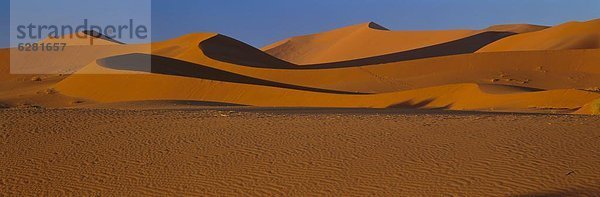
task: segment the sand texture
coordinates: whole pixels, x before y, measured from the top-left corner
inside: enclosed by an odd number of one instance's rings
[[[526,24],[497,25],[477,30],[395,31],[371,22],[308,35],[295,36],[259,49],[228,36],[217,33],[192,33],[152,43],[126,44],[94,33],[84,38],[50,38],[46,40],[70,43],[69,47],[61,53],[24,53],[11,57],[15,49],[0,49],[0,196],[60,195],[155,196],[309,196],[313,195],[364,196],[599,196],[600,185],[600,72],[599,19],[582,22],[569,22],[551,27]]]
[[[600,190],[600,149],[597,145],[600,139],[600,118],[593,116],[575,116],[420,112],[380,110],[325,110],[224,108],[208,110],[58,110],[0,110],[0,154],[4,158],[0,164],[0,195],[199,195],[379,195],[428,196],[451,195],[482,196],[531,196],[596,195]]]

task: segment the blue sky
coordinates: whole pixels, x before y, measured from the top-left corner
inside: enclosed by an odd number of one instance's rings
[[[359,23],[373,21],[391,29],[399,30],[403,29],[412,30],[482,28],[495,24],[516,23],[529,23],[547,25],[553,25],[574,20],[585,20],[600,18],[600,1],[596,0],[214,0],[213,0],[152,0],[152,40],[162,40],[193,32],[218,32],[235,38],[258,47],[292,36],[319,32],[331,29]],[[0,0],[0,27],[0,47],[6,47],[9,39],[9,0]]]

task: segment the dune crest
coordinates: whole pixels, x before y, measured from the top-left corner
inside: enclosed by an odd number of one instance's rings
[[[140,75],[130,74],[106,75],[73,75],[57,84],[53,88],[69,96],[86,98],[99,102],[122,102],[152,100],[189,100],[207,102],[229,103],[242,105],[272,107],[330,107],[353,108],[383,108],[394,107],[409,108],[467,110],[491,110],[524,111],[553,109],[554,110],[576,110],[592,100],[599,98],[600,94],[578,90],[559,90],[528,92],[515,92],[503,94],[491,93],[485,93],[477,84],[455,84],[389,93],[360,95],[321,92],[309,89],[299,89],[274,84],[270,85],[250,78],[245,79],[231,74],[216,74],[208,76],[194,75],[185,75],[160,72],[149,74]],[[123,68],[111,66],[107,67],[96,64],[91,64],[87,67],[103,67],[117,72]]]
[[[253,106],[274,107],[317,107],[368,108],[406,107],[410,108],[464,110],[540,111],[553,113],[557,111],[568,113],[579,109],[597,97],[597,93],[575,89],[596,87],[600,80],[600,69],[596,66],[600,60],[599,49],[550,51],[516,51],[485,53],[472,53],[482,47],[512,37],[517,33],[523,35],[551,30],[541,26],[516,24],[493,26],[484,30],[465,30],[449,31],[460,34],[462,38],[415,49],[351,60],[301,66],[278,58],[233,38],[216,33],[195,33],[164,41],[141,45],[76,46],[61,55],[45,57],[48,62],[62,63],[72,61],[88,65],[71,76],[62,76],[46,83],[42,88],[51,89],[52,94],[98,103],[155,100],[179,100],[224,103]],[[335,47],[368,37],[374,42],[386,41],[370,36],[377,34],[420,36],[428,36],[440,33],[446,35],[447,31],[409,32],[390,31],[380,25],[370,22],[309,36],[315,44],[324,46],[328,43]],[[3,106],[10,104],[17,94],[0,100]],[[142,52],[141,47],[152,47],[150,54]],[[151,70],[140,69],[151,64]],[[315,50],[327,54],[329,49],[323,51]]]
[[[69,46],[79,46],[84,45],[82,46],[99,45],[122,45],[126,43],[124,43],[106,36],[102,34],[95,31],[82,31],[84,32],[75,33],[68,35],[61,36],[57,38],[49,37],[42,40],[41,43],[65,43]]]
[[[366,26],[372,29],[378,30],[382,30],[389,31],[389,29],[385,27],[374,22],[370,22],[366,23]]]
[[[300,65],[310,65],[352,60],[395,53],[423,48],[458,40],[486,32],[509,32],[514,34],[538,31],[548,27],[543,26],[524,24],[512,24],[492,26],[482,30],[442,30],[420,31],[392,31],[374,22],[369,22],[341,28],[325,32],[314,34],[294,37],[279,41],[270,45],[263,47],[262,50],[274,56],[292,63]]]
[[[503,31],[516,33],[518,34],[532,32],[543,30],[549,28],[548,26],[537,25],[529,24],[504,24],[502,25],[494,25],[484,29],[481,31]]]
[[[211,39],[216,36],[211,34],[195,40],[201,42],[184,42],[185,46],[167,41],[160,44],[170,50],[174,45],[179,53],[155,53],[155,54],[231,72],[277,82],[331,90],[367,93],[377,93],[397,91],[456,83],[484,83],[508,85],[532,88],[545,89],[583,88],[596,86],[600,81],[598,77],[600,70],[595,66],[600,60],[600,55],[597,50],[547,51],[534,51],[487,53],[465,54],[441,57],[428,58],[396,62],[403,57],[411,57],[409,53],[400,53],[389,58],[381,57],[367,58],[363,60],[333,63],[303,67],[281,62],[247,45],[224,36],[218,39]],[[447,47],[430,47],[429,51],[453,52],[451,45]],[[213,48],[228,51],[224,53],[207,51]],[[247,54],[259,53],[261,58],[253,58]],[[383,60],[377,64],[373,64],[379,59]],[[231,44],[219,44],[223,41]],[[184,54],[180,48],[186,49]],[[211,47],[197,47],[203,45]],[[237,59],[232,57],[244,57]],[[573,80],[575,76],[579,80]],[[424,51],[421,49],[414,52]],[[225,56],[230,57],[229,61]],[[456,44],[461,45],[461,41]]]
[[[330,67],[326,69],[314,65],[307,67],[297,66],[274,58],[244,43],[222,35],[211,33],[206,34],[193,34],[153,44],[153,54],[214,68],[225,71],[276,82],[315,88],[348,92],[371,93],[383,93],[457,83],[475,83],[517,86],[526,88],[553,89],[586,88],[596,86],[600,81],[598,77],[600,70],[595,66],[600,60],[600,54],[595,50],[547,51],[532,51],[465,54],[421,59],[380,64],[369,62],[354,61],[323,64]],[[440,51],[452,51],[452,47],[439,48]],[[251,54],[258,54],[256,59]],[[346,67],[353,64],[356,67]],[[343,67],[333,68],[338,65]]]
[[[542,30],[509,37],[493,43],[479,50],[478,52],[514,51],[537,50],[557,50],[580,49],[595,49],[600,48],[600,19],[583,22],[570,22]]]
[[[429,31],[390,31],[380,25],[371,22],[350,26],[321,33],[290,38],[262,48],[262,50],[274,56],[289,62],[301,65],[308,64],[313,64],[342,61],[369,57],[424,47],[442,43],[462,38],[475,34],[477,32],[470,30],[451,30]]]

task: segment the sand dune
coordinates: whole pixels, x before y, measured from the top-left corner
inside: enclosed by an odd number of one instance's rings
[[[39,51],[31,52],[17,52],[17,49],[9,49],[13,52],[11,63],[13,68],[15,68],[12,73],[23,74],[51,73],[54,74],[69,74],[79,70],[89,63],[98,60],[96,59],[119,55],[133,53],[150,53],[150,47],[147,45],[96,45],[92,46],[78,45],[70,45],[62,51],[54,53],[52,52]]]
[[[518,34],[532,32],[534,32],[542,30],[549,28],[548,26],[537,25],[527,24],[505,24],[501,25],[494,25],[489,27],[482,30],[480,31],[495,31],[506,32],[510,32]]]
[[[600,71],[596,65],[599,54],[597,50],[545,51],[468,54],[389,63],[385,64],[323,69],[313,68],[302,68],[280,61],[236,40],[217,34],[192,34],[175,39],[153,44],[156,70],[147,75],[104,76],[100,75],[72,76],[57,85],[56,89],[67,95],[91,99],[100,102],[119,102],[149,100],[191,100],[228,103],[255,106],[298,107],[377,107],[443,108],[461,110],[504,110],[509,111],[562,110],[567,111],[576,110],[597,97],[596,93],[568,89],[591,87],[599,82]],[[135,65],[135,56],[145,56],[141,54],[115,57],[92,63],[82,71],[90,69],[105,70],[109,73],[116,74],[125,70],[136,70],[126,67]],[[467,89],[466,93],[455,96],[459,89]],[[350,95],[356,93],[380,93],[367,95]],[[556,95],[560,100],[547,99]],[[252,54],[260,57],[253,61]],[[117,84],[126,84],[116,89]],[[256,64],[260,67],[243,64]],[[112,94],[101,94],[108,91]]]
[[[177,76],[211,80],[223,81],[228,82],[246,84],[265,86],[277,87],[289,89],[319,92],[345,94],[356,94],[354,93],[305,87],[290,84],[286,84],[264,80],[225,71],[206,66],[155,55],[141,54],[128,54],[126,55],[115,56],[97,60],[97,64],[103,67],[112,69],[142,72],[146,71],[148,64],[152,64],[151,73],[157,74]],[[89,68],[85,68],[84,71]]]
[[[385,108],[389,107],[418,108],[440,108],[460,110],[492,110],[523,111],[544,109],[561,110],[575,110],[600,96],[596,93],[578,90],[558,90],[531,92],[523,92],[508,94],[485,93],[475,84],[459,84],[380,94],[359,95],[319,92],[312,90],[297,90],[275,85],[244,83],[239,83],[244,79],[237,75],[218,75],[207,78],[209,76],[184,76],[165,73],[131,74],[124,74],[114,75],[73,75],[57,84],[54,88],[64,94],[69,96],[85,98],[100,102],[118,102],[152,100],[188,100],[229,103],[254,106],[275,107],[331,107],[354,108]],[[118,71],[92,62],[88,67]]]
[[[325,69],[328,68],[340,68],[347,67],[364,66],[378,64],[392,63],[396,62],[428,58],[472,53],[485,46],[497,40],[513,35],[515,33],[507,32],[484,32],[478,34],[456,40],[421,48],[405,51],[370,57],[358,59],[336,62],[317,64],[303,65],[307,68]]]
[[[600,19],[583,22],[571,22],[560,25],[539,31],[508,37],[493,43],[485,47],[477,52],[509,51],[538,50],[555,50],[578,49],[595,49],[600,48]]]
[[[214,34],[196,34],[162,42],[153,45],[154,54],[202,65],[239,74],[277,82],[317,88],[351,92],[376,93],[389,92],[449,84],[462,83],[500,84],[542,89],[561,89],[578,88],[583,89],[597,86],[600,82],[597,77],[600,71],[596,65],[600,62],[598,50],[542,51],[488,53],[482,54],[469,54],[396,62],[378,65],[366,65],[354,67],[329,69],[316,69],[319,67],[301,67],[278,61],[264,54],[259,55],[262,66],[245,65],[246,61],[235,61],[226,62],[228,58],[260,53],[256,49],[227,37]],[[219,50],[228,50],[228,54],[220,54],[227,57],[220,57],[206,50],[220,46],[228,46]],[[357,65],[363,60],[340,63],[345,65],[353,64]],[[211,46],[199,50],[198,45]],[[218,41],[224,41],[229,44],[220,45]],[[337,65],[336,62],[325,66]]]
[[[20,51],[16,48],[6,49],[10,50],[11,56],[10,62],[13,74],[70,74],[79,70],[89,63],[98,59],[112,56],[133,53],[151,53],[151,48],[150,44],[136,44],[126,45],[122,43],[95,32],[86,32],[81,33],[84,37],[79,37],[75,34],[57,38],[47,38],[41,41],[44,43],[65,43],[66,46],[57,51],[38,50],[32,51]]]
[[[201,41],[199,45],[203,54],[212,59],[234,64],[253,67],[266,68],[305,69],[320,69],[337,68],[363,66],[396,62],[428,58],[433,57],[472,53],[484,46],[497,40],[505,37],[513,35],[513,33],[505,32],[485,32],[453,41],[436,45],[400,52],[352,60],[317,64],[305,65],[301,66],[289,63],[276,58],[246,44],[223,35],[216,35]]]
[[[285,40],[279,42],[263,48],[264,51],[281,59],[301,65],[340,61],[363,58],[424,47],[458,39],[473,35],[474,31],[466,30],[432,31],[406,31],[408,32],[382,30],[381,28],[372,28],[376,23],[366,23],[338,29],[323,33],[296,37]],[[360,51],[356,46],[360,46]]]
[[[125,76],[101,75],[91,75],[62,77],[48,83],[43,89],[52,89],[58,95],[70,97],[69,104],[78,100],[96,102],[113,102],[155,100],[191,100],[229,103],[256,106],[337,107],[379,107],[402,106],[430,108],[444,108],[462,110],[501,110],[530,111],[536,109],[557,109],[576,110],[595,98],[595,93],[578,92],[576,97],[582,96],[581,100],[569,100],[568,104],[530,101],[517,105],[503,105],[516,95],[545,95],[563,94],[568,89],[591,87],[598,82],[599,71],[596,66],[598,52],[593,50],[514,52],[458,55],[366,66],[323,69],[307,69],[276,59],[233,39],[216,34],[194,34],[179,38],[152,44],[153,52],[161,63],[155,65],[155,74],[140,76],[123,73],[127,66],[134,66],[135,61],[120,59],[132,55],[118,56],[95,62],[91,59],[102,56],[91,56],[86,61],[92,61],[88,67],[80,70],[80,74],[90,71],[105,71],[109,74],[125,74]],[[474,95],[485,95],[498,100],[487,103],[468,103],[468,95],[442,100],[437,98],[451,94],[447,85],[461,83],[482,84],[480,89],[472,90]],[[520,92],[516,89],[560,90],[554,91]],[[135,52],[135,47],[124,46],[122,53]],[[389,93],[359,96],[345,95],[357,93]],[[439,94],[422,90],[429,88],[438,88]],[[112,92],[114,86],[121,86],[123,92]],[[111,48],[106,50],[112,53],[105,56],[120,54]],[[237,62],[228,62],[227,58],[215,57],[215,54],[227,57]],[[535,99],[536,96],[526,96],[517,98]],[[112,62],[113,69],[105,62],[117,59]],[[264,67],[254,67],[245,64],[256,64]],[[253,54],[261,58],[252,59]],[[507,89],[505,85],[517,87]],[[156,87],[173,88],[166,90]],[[58,81],[57,86],[50,86]],[[145,91],[145,89],[162,91]],[[219,53],[224,50],[230,53]],[[464,88],[469,86],[457,85]]]
[[[124,43],[108,37],[102,34],[95,31],[83,31],[83,32],[66,35],[55,38],[51,37],[42,40],[41,43],[65,43],[69,46],[77,46],[81,45],[85,46],[98,45],[120,45]]]
[[[201,36],[189,36],[183,44],[173,41],[167,41],[160,43],[161,47],[169,48],[174,46],[187,48],[183,53],[172,54],[157,52],[157,54],[240,74],[277,82],[331,90],[370,93],[388,92],[457,83],[464,83],[501,84],[543,89],[587,88],[597,86],[600,82],[598,78],[600,71],[597,66],[600,54],[595,50],[549,51],[511,52],[476,54],[468,54],[424,59],[348,68],[322,69],[299,68],[285,64],[265,64],[271,60],[263,61],[263,68],[255,68],[232,63],[244,63],[240,62],[227,63],[207,56],[206,51],[197,49],[195,42],[200,42],[199,46],[214,35],[205,35]],[[243,45],[236,47],[230,45],[230,53],[236,52],[243,54],[254,53],[253,49]],[[211,41],[211,46],[219,44]],[[346,64],[357,64],[355,61]]]
[[[373,22],[346,27],[316,34],[295,37],[280,41],[262,48],[266,52],[274,56],[299,65],[303,65],[318,64],[351,60],[383,55],[422,48],[457,40],[489,31],[519,33],[541,30],[545,27],[521,24],[495,26],[482,30],[450,30],[428,31],[390,31]]]
[[[600,115],[600,99],[598,99],[586,104],[582,108],[575,112],[575,114],[587,114]]]
[[[294,68],[297,66],[274,57],[240,41],[234,39],[223,35],[215,35],[205,40],[202,40],[199,44],[200,49],[206,56],[219,61],[226,62],[239,65],[262,68]]]
[[[517,93],[528,92],[532,92],[545,91],[542,89],[532,88],[519,86],[509,85],[505,85],[485,84],[479,84],[479,86],[482,91],[483,92],[491,94],[506,94]]]
[[[73,46],[70,51],[57,55],[36,57],[46,59],[49,65],[71,63],[87,65],[83,68],[76,67],[78,75],[58,77],[44,81],[44,85],[25,94],[18,91],[8,94],[8,88],[18,83],[6,83],[4,96],[0,102],[14,106],[18,98],[46,91],[67,102],[53,101],[51,106],[69,106],[81,102],[93,103],[126,102],[150,100],[187,100],[256,106],[287,107],[310,107],[377,108],[398,107],[421,108],[441,108],[457,110],[483,110],[568,112],[579,109],[597,97],[597,93],[577,90],[597,87],[600,82],[600,69],[596,66],[600,60],[598,49],[582,50],[499,52],[491,53],[471,53],[485,45],[516,33],[523,35],[552,30],[541,26],[523,25],[500,25],[477,31],[461,32],[461,38],[405,51],[353,60],[302,66],[279,59],[249,45],[229,37],[214,33],[198,33],[151,44],[151,56],[143,50],[150,45],[135,45]],[[364,37],[373,32],[402,35],[407,32],[394,32],[372,23],[335,30],[316,37],[332,39],[330,33],[343,34],[354,30]],[[152,64],[152,73],[139,69]],[[559,97],[560,99],[548,99],[544,102],[544,97]],[[24,88],[34,87],[30,83],[25,83]],[[428,32],[434,34],[447,34],[440,32]],[[465,91],[459,95],[453,91]],[[361,36],[349,38],[358,40]]]

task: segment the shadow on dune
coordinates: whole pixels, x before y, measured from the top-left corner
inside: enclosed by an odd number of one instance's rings
[[[118,44],[126,44],[124,43],[119,41],[112,38],[106,36],[96,31],[90,30],[86,30],[81,33],[83,33],[87,35],[91,36],[95,38],[101,39]]]
[[[247,44],[232,38],[222,35],[217,35],[201,42],[200,41],[199,47],[204,54],[210,58],[224,62],[240,65],[261,68],[277,68],[291,69],[299,67],[294,64],[285,61],[272,56]]]
[[[429,104],[435,100],[432,97],[431,99],[427,99],[420,102],[414,102],[411,100],[391,105],[386,108],[401,109],[420,109],[428,105]],[[448,109],[453,106],[450,104],[442,107],[432,108],[427,108],[430,109],[436,109],[441,110]]]
[[[281,60],[240,41],[221,35],[216,36],[201,42],[199,46],[205,55],[213,59],[234,64],[262,68],[287,69],[321,69],[351,67],[389,63],[427,58],[463,54],[472,53],[491,43],[503,38],[514,35],[516,33],[508,32],[504,32],[488,31],[461,39],[440,44],[422,48],[383,55],[359,59],[338,62],[304,65],[300,66]]]
[[[307,65],[303,65],[306,67],[325,69],[323,68],[331,68],[352,67],[377,64],[381,64],[412,60],[435,57],[472,53],[493,42],[498,40],[516,34],[511,32],[494,32],[485,32],[461,39],[440,44],[422,48],[373,57],[338,62]]]
[[[160,56],[135,53],[133,54],[129,54],[110,57],[97,60],[98,65],[112,69],[121,70],[138,71],[145,72],[148,63],[151,63],[151,73],[187,77],[210,80],[237,83],[283,88],[306,91],[341,94],[364,94],[360,93],[350,92],[330,90],[308,87],[294,85],[264,80],[217,69],[197,64],[174,59]]]

